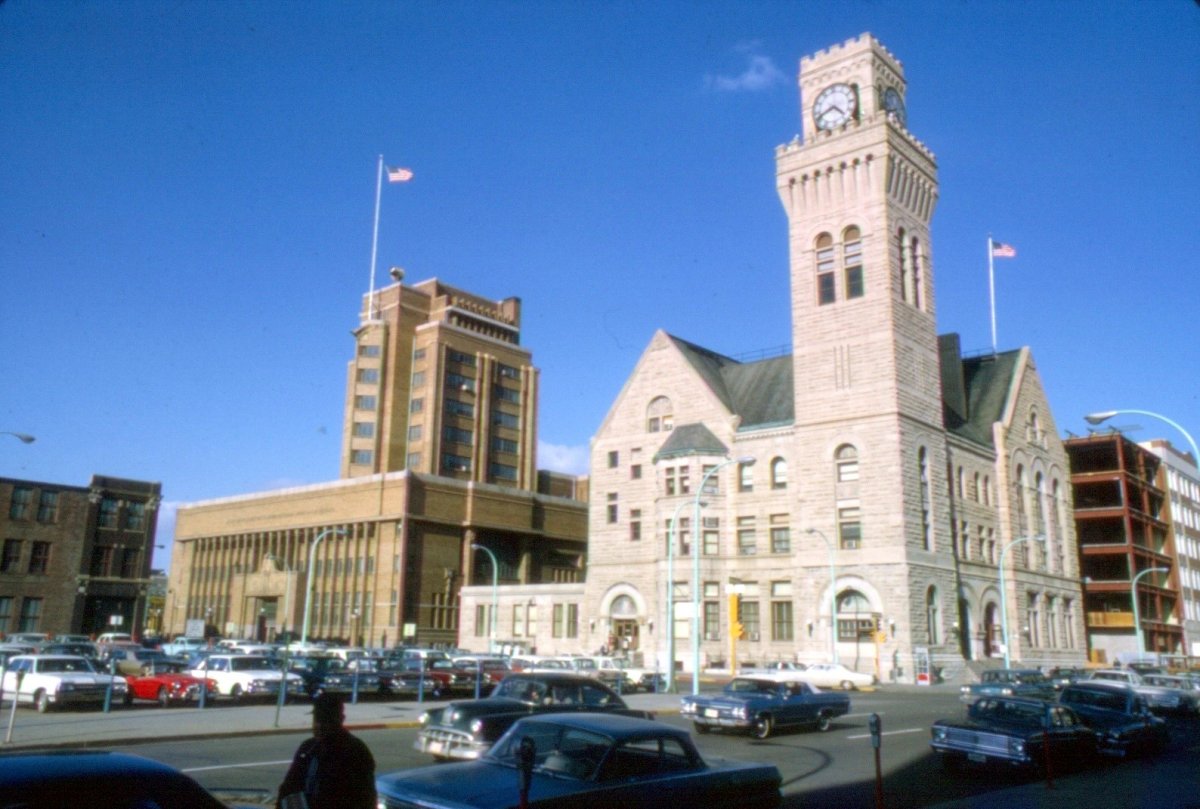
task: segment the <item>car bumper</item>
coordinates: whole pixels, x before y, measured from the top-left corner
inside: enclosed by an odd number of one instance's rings
[[[951,744],[930,743],[933,750],[944,757],[950,757],[961,761],[969,765],[985,767],[989,766],[1026,767],[1032,766],[1031,760],[1026,756],[1000,752],[993,749],[983,750]]]
[[[435,729],[421,731],[414,743],[414,749],[433,756],[458,760],[476,760],[491,747],[491,743],[475,740],[463,734]]]

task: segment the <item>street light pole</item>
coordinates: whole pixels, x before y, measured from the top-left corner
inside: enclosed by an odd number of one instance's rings
[[[1030,540],[1034,540],[1043,543],[1047,542],[1045,536],[1041,534],[1036,535],[1017,538],[1004,545],[1001,551],[999,562],[1002,621],[1002,631],[1004,643],[1004,657],[1006,669],[1011,667],[1011,656],[1008,627],[1007,592],[1005,577],[1007,551],[1016,545]]]
[[[701,569],[700,563],[701,553],[700,545],[695,541],[695,537],[701,535],[701,498],[708,480],[724,467],[736,463],[747,465],[754,465],[756,458],[749,456],[726,460],[716,465],[702,477],[693,500],[693,546],[692,617],[691,621],[692,637],[692,695],[699,694],[700,662],[700,620],[699,616],[700,606]]]
[[[837,600],[836,591],[835,546],[823,532],[815,528],[808,528],[805,533],[820,536],[827,545],[829,556],[831,635],[830,639],[831,653],[831,661],[836,665],[839,661],[837,642]]]
[[[1133,612],[1135,629],[1137,641],[1137,648],[1138,658],[1140,659],[1145,648],[1144,637],[1139,614],[1139,606],[1137,594],[1137,585],[1139,580],[1148,574],[1159,572],[1164,574],[1169,573],[1169,568],[1163,567],[1153,567],[1142,571],[1133,577],[1131,584],[1131,594],[1133,606]]]
[[[342,528],[322,530],[317,536],[310,547],[306,580],[306,589],[301,639],[301,646],[306,645],[310,623],[311,599],[313,586],[315,553],[320,543],[330,534],[344,535],[348,532]]]
[[[1147,416],[1158,419],[1170,425],[1180,432],[1187,440],[1192,450],[1194,460],[1200,464],[1200,450],[1191,434],[1179,424],[1166,416],[1150,411],[1131,409],[1120,409],[1093,413],[1085,416],[1085,421],[1095,426],[1100,424],[1117,415],[1126,414]]]
[[[498,561],[494,553],[486,547],[476,543],[472,543],[470,548],[485,552],[490,558],[492,569],[492,608],[489,623],[489,653],[495,654],[496,634],[496,626],[498,606]]]

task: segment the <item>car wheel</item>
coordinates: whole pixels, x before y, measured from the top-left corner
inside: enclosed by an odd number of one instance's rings
[[[770,716],[765,714],[756,718],[752,727],[752,735],[758,739],[767,739],[771,734],[773,730],[773,722]]]
[[[232,688],[230,692],[230,696],[234,702],[239,702],[242,698],[242,690],[241,686],[235,684]]]
[[[851,681],[847,680],[843,680],[840,685],[842,690],[849,691],[854,690],[855,686]]]
[[[696,733],[700,735],[708,734],[710,731],[710,727],[705,724],[694,722],[693,727]]]
[[[40,713],[45,713],[49,711],[51,706],[48,694],[43,690],[38,690],[34,696],[34,703],[36,710]]]
[[[169,694],[168,689],[164,686],[157,691],[157,701],[161,707],[166,708],[170,706]]]
[[[821,732],[825,732],[829,730],[832,724],[832,717],[826,712],[821,712],[817,718],[817,730]]]

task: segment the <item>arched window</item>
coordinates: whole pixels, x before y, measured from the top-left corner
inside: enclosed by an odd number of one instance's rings
[[[1028,484],[1024,465],[1018,465],[1016,469],[1015,482],[1014,503],[1017,519],[1016,524],[1018,533],[1023,536],[1029,535]]]
[[[922,268],[920,260],[919,240],[914,236],[910,243],[911,247],[910,251],[911,271],[913,286],[913,292],[912,303],[918,309],[922,308],[921,290],[922,284]]]
[[[778,457],[771,461],[770,467],[771,485],[771,489],[785,489],[787,486],[787,478],[788,472],[786,459]]]
[[[1046,518],[1044,478],[1040,471],[1035,476],[1034,492],[1032,492],[1033,502],[1032,507],[1033,525],[1036,532],[1049,540],[1049,526]]]
[[[817,286],[817,303],[821,305],[834,303],[836,299],[835,257],[833,237],[828,233],[822,233],[815,239],[815,271]]]
[[[938,599],[938,592],[936,586],[930,586],[927,591],[926,596],[926,617],[927,631],[930,645],[936,645],[941,643],[940,636],[940,615]]]
[[[957,467],[956,474],[956,495],[961,501],[965,496],[965,475],[963,467],[961,465]]]
[[[1035,592],[1028,592],[1027,597],[1028,608],[1026,626],[1023,628],[1031,646],[1037,647],[1042,645],[1041,606],[1041,596]]]
[[[845,444],[838,447],[835,453],[836,480],[840,482],[858,481],[859,477],[859,466],[857,449],[852,445]]]
[[[636,604],[630,596],[626,595],[621,595],[614,599],[611,605],[610,614],[613,617],[626,618],[632,618],[637,616],[637,611]]]
[[[1041,446],[1041,430],[1039,417],[1036,408],[1031,408],[1026,425],[1026,438],[1031,444]]]
[[[991,505],[991,489],[990,476],[984,476],[983,481],[982,496],[982,500],[985,505]]]
[[[981,478],[980,473],[976,472],[973,477],[973,484],[970,497],[978,502],[983,499],[981,491],[980,492]]]
[[[838,634],[838,641],[855,641],[864,636],[868,637],[873,627],[873,615],[869,600],[857,590],[849,589],[844,591],[837,596]]]
[[[912,303],[912,278],[907,253],[906,232],[904,228],[899,228],[897,235],[897,248],[900,276],[900,288],[902,301]]]
[[[928,456],[926,447],[919,447],[918,452],[918,468],[920,491],[921,519],[921,531],[923,547],[926,550],[932,550],[931,502]]]
[[[652,433],[662,431],[669,431],[673,429],[673,408],[670,399],[664,396],[660,396],[652,399],[647,408],[647,431]]]
[[[843,265],[845,277],[846,299],[858,298],[864,296],[864,283],[861,232],[858,227],[852,226],[843,231]]]

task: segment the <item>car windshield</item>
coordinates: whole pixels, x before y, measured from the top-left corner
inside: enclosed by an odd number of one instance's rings
[[[95,673],[95,669],[87,659],[80,657],[76,658],[60,658],[39,660],[37,666],[37,672],[44,673],[85,672]]]
[[[275,669],[274,665],[269,659],[261,657],[234,657],[230,659],[230,669],[233,671],[242,671],[268,669]]]
[[[771,681],[746,678],[736,678],[728,685],[728,691],[732,693],[749,693],[774,694],[777,690],[777,684]]]
[[[1045,720],[1045,709],[1040,705],[1032,703],[984,700],[973,706],[970,712],[972,718],[990,720],[1032,727],[1039,727],[1043,725]]]
[[[520,745],[525,738],[534,744],[534,770],[554,777],[581,780],[590,780],[604,760],[606,754],[613,745],[612,740],[600,734],[547,722],[524,721],[503,737],[486,756],[490,759],[505,766],[517,767],[519,760]]]

